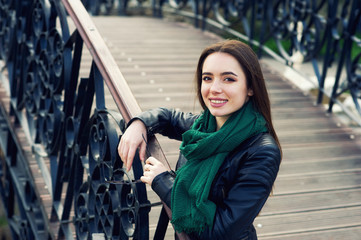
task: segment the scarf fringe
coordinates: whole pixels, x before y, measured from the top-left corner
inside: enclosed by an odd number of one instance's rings
[[[192,218],[192,222],[188,220],[192,217],[188,216],[184,216],[170,222],[172,223],[175,230],[175,231],[180,232],[178,233],[184,232],[188,234],[192,233],[196,233],[199,235],[204,231],[209,224],[206,224],[205,221],[204,217],[198,215],[198,217],[196,217]],[[189,224],[184,224],[186,222]],[[189,221],[184,221],[187,220]]]

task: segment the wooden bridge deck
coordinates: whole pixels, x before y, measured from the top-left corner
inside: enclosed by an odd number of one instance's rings
[[[260,239],[361,239],[361,138],[360,133],[343,124],[334,116],[327,116],[323,107],[314,105],[314,99],[305,94],[264,61],[261,62],[271,97],[274,122],[282,144],[284,156],[278,178],[275,184],[274,194],[269,200],[255,223],[256,228]],[[196,29],[184,23],[177,23],[165,20],[141,17],[94,17],[94,22],[110,49],[131,89],[143,110],[161,106],[196,112],[200,110],[194,98],[193,79],[196,63],[201,50],[207,45],[222,39],[218,36]],[[177,158],[179,143],[160,137],[159,141],[169,161],[173,167]],[[156,226],[159,209],[153,208],[151,212],[151,229]],[[168,231],[167,239],[172,239],[172,231]],[[109,97],[109,104],[113,100]]]

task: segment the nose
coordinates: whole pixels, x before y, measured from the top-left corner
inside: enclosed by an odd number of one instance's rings
[[[219,80],[215,79],[212,83],[211,88],[210,86],[210,91],[213,93],[218,93],[222,92],[221,82]]]

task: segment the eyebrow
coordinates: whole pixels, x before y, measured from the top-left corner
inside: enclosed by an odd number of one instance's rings
[[[238,75],[232,72],[225,72],[221,73],[222,76],[227,75],[233,75],[237,77],[238,77]],[[210,72],[203,72],[202,75],[214,75]]]

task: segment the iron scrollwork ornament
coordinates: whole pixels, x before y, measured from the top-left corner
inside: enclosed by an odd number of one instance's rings
[[[273,33],[273,37],[276,43],[280,53],[285,59],[291,62],[301,62],[310,60],[318,54],[321,49],[326,39],[325,38],[325,20],[319,12],[327,7],[326,0],[278,0],[273,2],[273,10],[269,14],[271,25],[271,30]]]
[[[89,131],[85,131],[88,136],[83,136],[84,142],[80,142],[80,157],[82,164],[82,170],[77,170],[76,173],[83,172],[84,181],[75,197],[75,223],[78,239],[87,239],[94,233],[103,232],[106,238],[119,239],[126,239],[130,238],[139,239],[146,239],[149,237],[148,228],[149,221],[148,216],[150,209],[150,203],[147,199],[146,194],[145,184],[138,180],[142,174],[142,166],[139,159],[135,159],[132,170],[127,173],[123,168],[123,164],[117,153],[116,149],[119,137],[122,133],[114,129],[119,129],[118,122],[105,112],[97,112],[91,119],[88,124]]]

